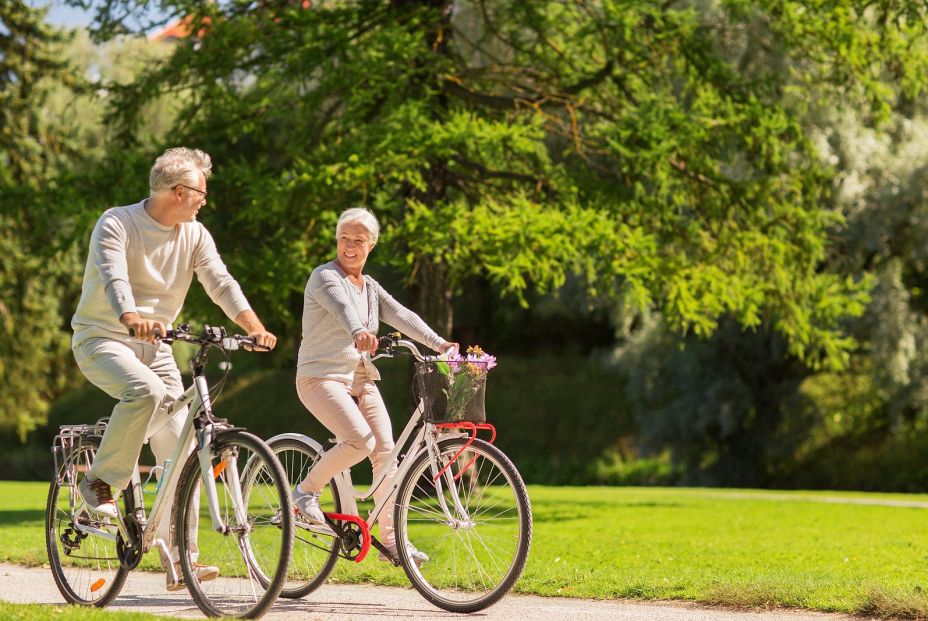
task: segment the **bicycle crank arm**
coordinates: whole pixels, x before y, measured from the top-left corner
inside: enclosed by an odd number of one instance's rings
[[[104,530],[85,525],[76,521],[73,523],[75,530],[76,530],[87,535],[97,536],[114,542],[118,541],[118,535],[109,532]]]

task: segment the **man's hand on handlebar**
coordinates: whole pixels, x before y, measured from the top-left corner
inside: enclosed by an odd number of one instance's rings
[[[263,330],[248,334],[249,337],[255,340],[255,346],[246,345],[242,346],[249,351],[267,351],[272,350],[276,346],[277,338],[275,335],[265,330]]]
[[[120,318],[120,322],[128,329],[130,336],[153,343],[166,334],[166,327],[162,322],[143,319],[135,312],[129,312],[123,314]]]

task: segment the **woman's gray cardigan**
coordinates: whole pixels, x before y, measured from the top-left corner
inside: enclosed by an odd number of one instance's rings
[[[380,319],[409,337],[437,351],[447,341],[440,337],[416,314],[399,303],[372,277],[364,275],[369,313],[368,317],[362,318],[352,301],[352,296],[348,287],[356,287],[333,260],[316,268],[309,277],[304,293],[304,306],[302,322],[302,340],[299,352],[297,376],[322,377],[351,382],[356,368],[361,360],[372,379],[379,379],[379,374],[367,355],[362,356],[354,346],[354,337],[363,330],[377,335]]]

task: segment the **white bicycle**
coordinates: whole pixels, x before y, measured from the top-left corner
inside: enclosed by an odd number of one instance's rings
[[[54,580],[68,603],[104,607],[118,595],[130,570],[137,567],[145,553],[156,546],[167,556],[169,543],[157,538],[157,526],[166,518],[166,489],[177,480],[173,517],[183,578],[197,606],[208,616],[256,618],[264,614],[277,598],[285,582],[293,541],[293,509],[285,473],[273,451],[259,438],[214,417],[204,367],[209,350],[233,351],[244,345],[256,346],[253,339],[241,335],[226,336],[224,329],[206,326],[200,336],[191,335],[188,326],[181,326],[161,339],[168,342],[183,341],[200,345],[191,365],[193,383],[171,407],[167,417],[189,405],[179,445],[163,473],[150,514],[146,516],[142,483],[137,465],[129,485],[121,492],[123,508],[115,520],[94,515],[87,510],[77,490],[78,482],[89,470],[105,429],[106,418],[94,425],[62,426],[52,445],[56,471],[50,487],[46,512],[46,546]],[[210,582],[198,583],[193,562],[197,550],[220,569],[220,577]],[[196,450],[187,456],[195,440]]]
[[[339,473],[323,491],[321,503],[327,523],[312,526],[297,515],[293,558],[281,597],[299,598],[318,588],[331,572],[339,556],[357,562],[363,561],[372,545],[392,559],[395,565],[401,565],[415,589],[429,602],[451,612],[475,612],[494,604],[510,590],[523,570],[529,551],[532,532],[532,512],[524,483],[512,462],[493,444],[495,429],[484,421],[482,392],[468,410],[467,420],[446,421],[441,417],[448,411],[441,394],[430,394],[427,382],[420,382],[420,398],[389,459],[398,459],[398,469],[388,497],[396,496],[394,522],[398,550],[405,550],[408,542],[430,557],[420,567],[404,553],[398,559],[369,532],[382,509],[376,504],[365,520],[359,516],[357,500],[372,498],[375,490],[384,483],[383,475],[364,492],[354,488],[349,470]],[[291,487],[303,479],[325,450],[320,443],[302,434],[282,434],[267,441],[284,466]],[[373,359],[407,353],[415,358],[419,379],[433,371],[438,358],[420,354],[414,343],[395,334],[379,339],[382,352]],[[480,429],[492,433],[489,442],[475,438]]]

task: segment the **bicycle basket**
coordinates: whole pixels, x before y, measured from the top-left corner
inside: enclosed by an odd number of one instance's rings
[[[465,371],[451,372],[446,362],[416,362],[415,384],[419,398],[423,401],[425,422],[432,423],[457,422],[463,421],[481,423],[486,421],[485,404],[486,372],[475,376]]]

